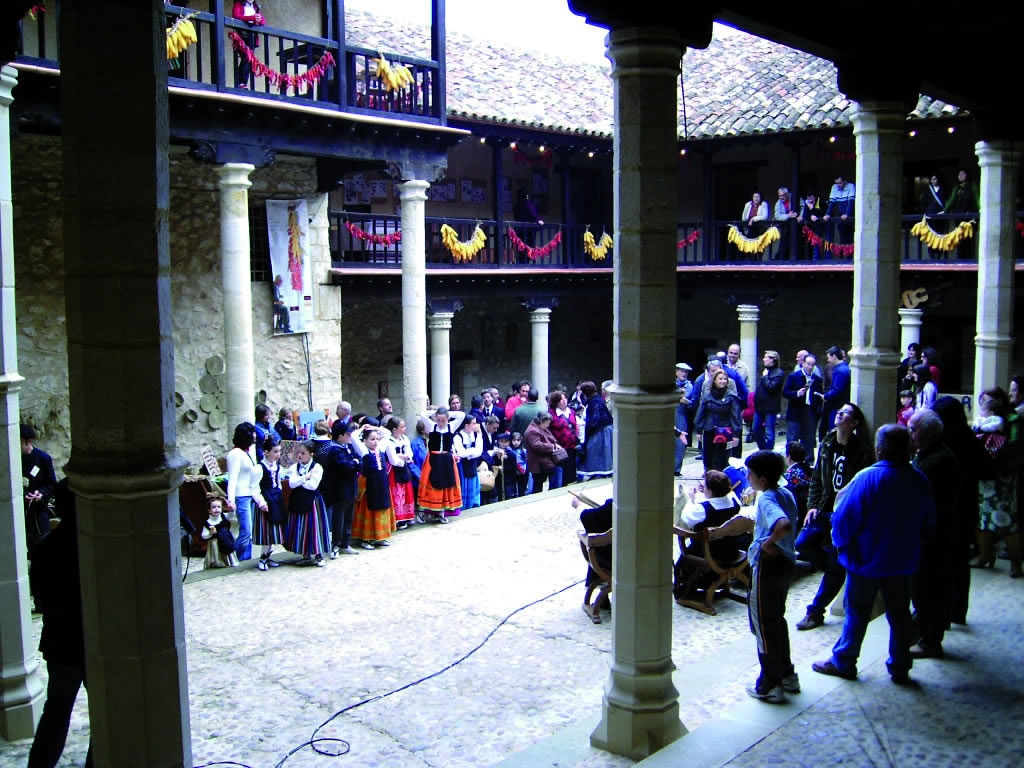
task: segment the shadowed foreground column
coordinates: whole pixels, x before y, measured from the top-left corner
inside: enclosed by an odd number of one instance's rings
[[[674,434],[674,408],[679,399],[670,380],[663,377],[675,364],[676,302],[676,224],[678,167],[676,97],[682,45],[678,32],[670,28],[615,28],[609,35],[609,57],[613,63],[615,115],[614,160],[615,255],[614,274],[614,491],[613,640],[611,673],[605,687],[601,722],[591,737],[592,745],[640,760],[686,733],[679,718],[678,693],[672,682],[671,635],[673,605],[671,583]]]
[[[95,765],[157,768],[192,765],[182,595],[177,488],[186,464],[175,450],[174,357],[168,235],[168,126],[164,5],[156,1],[126,3],[119,0],[64,0],[60,15],[61,105],[63,128],[65,281],[72,450],[66,471],[78,500],[79,541],[91,735]],[[96,52],[117,50],[117,76],[96,80]]]

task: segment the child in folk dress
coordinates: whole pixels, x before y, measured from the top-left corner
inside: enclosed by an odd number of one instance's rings
[[[301,443],[296,450],[296,464],[289,468],[286,479],[291,490],[288,506],[289,513],[285,540],[288,550],[301,555],[305,561],[315,558],[317,567],[325,567],[324,554],[331,550],[329,526],[325,503],[318,489],[323,476],[323,467],[313,461],[312,452],[315,446],[312,439]]]
[[[367,550],[374,550],[375,546],[382,547],[390,546],[390,537],[397,527],[388,477],[390,467],[385,454],[380,448],[380,434],[376,429],[366,433],[363,442],[368,451],[361,459],[359,486],[351,537],[362,540],[361,547]]]
[[[230,530],[230,521],[223,515],[222,500],[216,496],[207,496],[208,518],[201,533],[201,537],[208,542],[206,556],[204,563],[204,568],[238,567],[239,561],[234,549],[235,542]]]
[[[257,506],[253,536],[253,544],[262,546],[262,551],[257,567],[262,572],[281,564],[271,558],[274,545],[282,545],[285,540],[285,524],[287,520],[287,511],[284,506],[282,487],[283,473],[279,463],[282,450],[280,442],[271,437],[264,444],[264,456],[259,465],[262,475],[260,481],[260,489],[265,505],[261,507]]]
[[[411,466],[414,462],[411,442],[406,433],[406,422],[397,416],[390,416],[385,425],[391,434],[386,443],[386,455],[391,468],[389,475],[389,484],[398,530],[406,529],[414,520],[416,499],[412,479]]]

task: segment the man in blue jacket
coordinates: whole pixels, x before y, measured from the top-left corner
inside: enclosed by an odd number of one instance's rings
[[[857,677],[857,661],[877,593],[881,591],[890,628],[888,671],[894,683],[907,684],[912,663],[913,626],[910,612],[911,578],[918,568],[923,541],[935,527],[936,507],[929,481],[910,464],[910,435],[902,425],[885,424],[876,432],[876,463],[858,473],[839,495],[832,518],[832,537],[841,563],[847,570],[844,626],[830,659],[812,664],[813,671],[852,680]]]

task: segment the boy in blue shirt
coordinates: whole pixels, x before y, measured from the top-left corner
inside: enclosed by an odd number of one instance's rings
[[[795,526],[797,519],[797,504],[791,492],[778,485],[785,469],[784,458],[773,451],[761,450],[750,455],[746,460],[749,484],[759,493],[754,520],[743,516],[735,517],[717,529],[711,529],[710,538],[715,539],[753,529],[754,539],[747,553],[753,576],[748,604],[750,625],[757,642],[761,674],[755,684],[747,687],[748,694],[757,699],[774,703],[785,702],[785,692],[800,693],[800,683],[791,660],[788,627],[785,618],[786,602],[795,564]]]

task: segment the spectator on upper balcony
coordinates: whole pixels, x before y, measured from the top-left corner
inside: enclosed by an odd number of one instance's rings
[[[852,243],[852,222],[855,212],[855,201],[856,193],[855,184],[846,180],[844,176],[840,175],[835,178],[835,182],[831,189],[825,214],[822,218],[827,222],[833,216],[837,216],[840,220],[836,227],[836,242],[840,244]]]
[[[513,210],[513,214],[516,222],[527,222],[533,224],[542,225],[544,224],[536,205],[524,188],[519,188],[516,201]]]
[[[752,196],[752,199],[745,204],[743,211],[742,218],[744,225],[744,233],[749,237],[757,237],[765,231],[769,217],[769,211],[767,203],[763,201],[759,192],[755,191]]]
[[[236,0],[233,5],[232,15],[234,19],[241,21],[252,27],[263,26],[265,22],[259,3],[254,0]],[[235,55],[236,69],[236,88],[248,89],[251,76],[251,65],[247,56],[242,53],[236,51]],[[259,45],[259,35],[254,31],[247,31],[239,34],[251,50],[255,50]]]
[[[966,170],[960,170],[958,174],[958,182],[943,208],[944,212],[963,215],[980,211],[980,198],[977,188],[970,179]]]
[[[820,236],[820,224],[821,212],[818,200],[817,195],[813,193],[806,193],[801,204],[799,212],[796,220],[798,224],[805,226],[810,229],[813,234]],[[817,259],[819,255],[819,248],[808,242],[805,252],[805,258],[812,259]]]
[[[938,175],[934,174],[929,178],[929,183],[923,192],[921,198],[920,207],[923,214],[929,217],[942,214],[945,208],[944,197],[945,193]],[[931,224],[933,229],[936,228],[936,221]]]
[[[774,212],[774,220],[783,222],[796,219],[799,215],[791,199],[790,191],[785,187],[780,187],[778,191],[778,199],[775,205]]]

